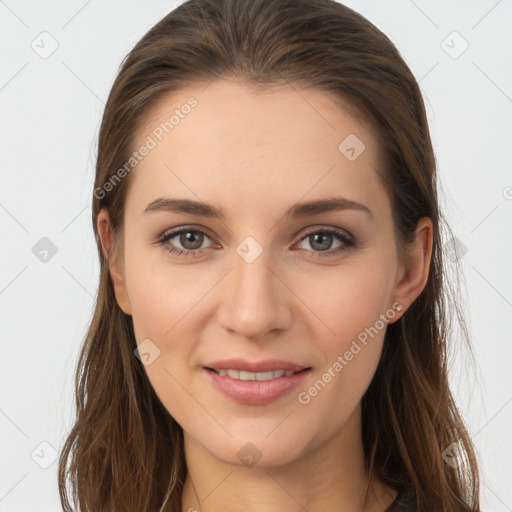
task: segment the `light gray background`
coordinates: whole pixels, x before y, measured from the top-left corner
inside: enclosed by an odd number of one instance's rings
[[[0,0],[0,69],[1,155],[0,222],[3,248],[0,254],[0,297],[2,353],[0,360],[0,431],[1,435],[0,512],[60,511],[56,482],[55,452],[59,452],[73,419],[73,373],[78,351],[91,316],[99,269],[90,220],[93,174],[97,138],[103,107],[121,60],[143,34],[178,3],[153,0],[123,1],[47,2]],[[512,0],[456,1],[397,0],[384,2],[353,0],[346,4],[365,15],[392,39],[414,72],[424,93],[440,174],[443,206],[456,236],[468,250],[461,259],[467,282],[467,310],[478,368],[465,370],[469,361],[455,348],[451,383],[479,454],[482,476],[482,511],[512,511],[512,403],[512,331],[510,320],[512,313],[512,171],[511,141],[512,129]],[[44,262],[32,252],[35,245],[46,236],[58,250]],[[53,44],[59,47],[48,57]]]

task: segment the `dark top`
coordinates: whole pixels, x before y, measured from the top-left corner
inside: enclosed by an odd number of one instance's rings
[[[414,512],[403,493],[399,492],[396,497],[392,504],[384,512]]]

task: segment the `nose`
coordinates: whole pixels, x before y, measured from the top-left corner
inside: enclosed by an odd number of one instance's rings
[[[272,260],[271,250],[265,250],[253,261],[245,259],[235,252],[232,259],[233,267],[227,276],[220,291],[221,297],[221,303],[218,314],[221,325],[231,333],[247,339],[256,340],[263,339],[280,331],[288,329],[292,323],[293,309],[293,294],[285,283],[284,276],[280,275],[279,268]]]

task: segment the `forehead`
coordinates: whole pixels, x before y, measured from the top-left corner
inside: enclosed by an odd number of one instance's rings
[[[328,132],[336,132],[345,127],[357,131],[361,139],[369,139],[370,135],[364,115],[350,103],[332,93],[291,83],[268,86],[255,86],[236,80],[220,79],[209,84],[192,86],[165,94],[152,104],[139,123],[138,137],[152,132],[162,124],[170,123],[173,134],[179,136],[179,132],[185,132],[188,124],[194,123],[194,129],[199,137],[213,128],[217,131],[222,128],[222,138],[228,131],[232,137],[245,138],[246,133],[240,133],[237,128],[242,127],[253,130],[251,134],[256,140],[273,139],[276,134],[282,136],[286,135],[289,140],[298,139],[315,135],[324,139]],[[187,123],[181,123],[187,117],[193,119]],[[299,126],[295,123],[299,120],[303,122]],[[169,132],[164,130],[164,136]],[[210,137],[215,134],[207,133]],[[180,123],[181,129],[177,129]]]
[[[343,109],[343,103],[326,92],[290,84],[263,89],[256,89],[235,80],[219,80],[206,86],[190,87],[169,93],[158,100],[147,113],[139,126],[134,150],[151,140],[152,148],[131,173],[132,185],[141,201],[178,190],[205,200],[222,191],[224,198],[234,194],[247,205],[256,205],[263,200],[293,203],[306,196],[338,193],[363,202],[375,202],[384,192],[377,174],[380,163],[379,149],[372,133],[349,105]]]

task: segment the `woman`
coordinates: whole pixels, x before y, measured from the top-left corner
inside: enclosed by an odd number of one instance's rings
[[[93,203],[93,222],[102,266],[96,309],[78,363],[76,386],[77,418],[60,457],[59,484],[63,508],[70,508],[66,482],[71,481],[73,499],[82,510],[101,511],[322,511],[479,511],[478,472],[473,446],[449,389],[446,360],[449,312],[447,306],[441,243],[442,218],[437,203],[435,160],[421,93],[413,75],[389,39],[365,18],[333,0],[189,0],[170,13],[146,34],[126,58],[112,88],[101,125]]]

